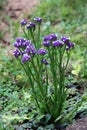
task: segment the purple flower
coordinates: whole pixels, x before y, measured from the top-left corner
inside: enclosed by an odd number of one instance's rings
[[[38,52],[38,54],[43,55],[47,54],[47,51],[43,49],[39,49]]]
[[[70,43],[67,44],[66,51],[67,51],[74,47],[75,45],[75,43],[68,42]]]
[[[44,37],[44,41],[52,41],[57,39],[57,36],[54,34],[52,34]]]
[[[36,54],[36,50],[34,48],[32,51],[31,49],[31,54],[34,55]]]
[[[44,41],[46,41],[50,40],[50,36],[49,35],[44,37]]]
[[[33,31],[36,27],[35,23],[31,22],[27,25],[27,29],[33,29]]]
[[[64,45],[62,42],[57,40],[58,41],[54,41],[53,43],[53,47],[58,47],[59,46],[60,47]]]
[[[53,34],[51,34],[50,37],[51,40],[57,40],[57,35]]]
[[[49,41],[45,41],[41,44],[43,44],[43,46],[48,47],[50,46],[50,42]]]
[[[71,49],[68,47],[66,47],[66,51],[69,51]]]
[[[21,47],[22,47],[22,45],[26,40],[23,38],[16,38],[16,43],[15,41],[14,46],[18,48]]]
[[[27,40],[25,38],[19,37],[20,38],[16,38],[16,42],[25,42]]]
[[[27,24],[27,20],[23,19],[23,20],[19,23],[23,26]]]
[[[70,38],[65,37],[61,37],[61,39],[64,43],[68,43],[70,40]]]
[[[28,40],[26,40],[26,41],[22,43],[22,47],[25,47],[31,44],[32,43]]]
[[[27,47],[26,46],[25,53],[26,53],[34,55],[36,54],[36,51],[34,45],[30,43]]]
[[[35,20],[34,21],[38,22],[36,23],[41,23],[42,22],[42,18],[38,17],[37,17],[33,19]]]
[[[66,45],[70,48],[73,48],[75,44],[76,43],[72,43],[70,42]]]
[[[48,63],[46,59],[44,59],[40,61],[42,62],[42,63],[46,65],[48,65]]]
[[[27,54],[23,54],[22,61],[23,63],[31,59],[31,56]]]
[[[14,50],[13,54],[17,59],[21,54],[22,53],[18,50]]]
[[[14,47],[18,47],[17,48],[21,47],[21,42],[15,42],[14,45]]]
[[[31,51],[35,49],[33,44],[29,44],[26,48],[25,51],[26,53],[30,53]]]

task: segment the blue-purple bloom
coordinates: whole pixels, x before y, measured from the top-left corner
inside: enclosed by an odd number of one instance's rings
[[[70,38],[65,37],[61,37],[61,39],[64,43],[68,43],[70,40]]]
[[[33,22],[31,22],[27,25],[27,29],[33,29],[33,31],[36,27],[35,23]]]
[[[38,52],[34,49],[32,50],[31,50],[30,54],[34,55]]]
[[[16,42],[25,42],[26,41],[25,38],[19,37],[20,38],[16,38]]]
[[[52,47],[60,47],[64,45],[61,41],[55,40],[57,41],[54,41],[52,45],[54,46]]]
[[[43,44],[43,46],[48,47],[50,46],[50,42],[49,41],[45,41],[41,44]]]
[[[21,54],[22,53],[18,50],[14,50],[13,54],[17,59]]]
[[[22,47],[25,47],[31,44],[31,41],[27,40],[26,41],[22,43]]]
[[[46,65],[48,65],[48,63],[46,59],[42,59],[41,62]]]
[[[38,17],[34,18],[34,21],[38,23],[41,23],[42,22],[42,18]]]
[[[25,47],[29,45],[30,43],[31,45],[31,41],[27,40],[23,38],[17,38],[15,44],[14,42],[14,46],[18,48],[21,47]]]
[[[21,47],[21,42],[15,42],[14,45],[14,47],[18,47],[17,48]]]
[[[73,48],[75,44],[70,42],[66,45],[70,48]]]
[[[29,53],[33,50],[35,50],[35,48],[33,44],[30,44],[26,47],[25,52],[28,53]]]
[[[67,51],[74,47],[75,43],[68,42],[70,43],[67,44],[66,51]]]
[[[23,26],[27,24],[27,20],[23,19],[23,20],[19,23]]]
[[[49,35],[44,37],[44,41],[53,41],[57,40],[57,36],[55,34],[51,34]]]
[[[27,54],[23,54],[22,61],[23,63],[31,59],[31,56]]]
[[[46,50],[41,48],[42,49],[39,49],[37,53],[41,55],[43,55],[47,54],[47,51]]]

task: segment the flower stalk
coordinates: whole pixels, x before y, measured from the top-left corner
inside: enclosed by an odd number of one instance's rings
[[[42,40],[41,37],[41,31],[40,31],[42,20],[42,19],[38,17],[34,19],[35,23],[33,22],[31,22],[27,24],[26,20],[22,21],[21,24],[23,32],[25,36],[25,38],[17,38],[15,43],[14,44],[15,47],[17,48],[13,53],[16,59],[18,59],[18,60],[25,72],[28,78],[30,86],[32,90],[32,94],[31,94],[34,98],[36,107],[40,112],[42,114],[50,114],[53,120],[59,119],[58,118],[63,112],[64,106],[66,102],[67,92],[67,90],[65,86],[65,72],[67,68],[70,58],[70,53],[74,46],[74,43],[71,43],[69,38],[63,37],[59,40],[56,34],[51,34],[47,36],[45,36]],[[37,34],[35,34],[36,25],[38,26],[38,30]],[[28,30],[26,35],[25,31],[25,25]],[[28,38],[30,38],[31,36],[32,40]],[[40,42],[43,40],[43,43]]]

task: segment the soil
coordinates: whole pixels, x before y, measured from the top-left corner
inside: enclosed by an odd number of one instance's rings
[[[33,10],[39,2],[39,0],[8,0],[8,3],[7,12],[10,17],[16,18],[23,17],[24,15],[27,16],[25,15],[30,15],[31,14]]]
[[[78,122],[74,124],[69,126],[69,127],[65,129],[67,130],[87,130],[87,117],[80,119],[77,121]]]
[[[0,16],[1,14],[0,19],[0,24],[1,22],[0,27],[0,33],[3,33],[1,34],[0,35],[0,42],[5,44],[6,45],[10,45],[10,44],[12,41],[12,31],[9,33],[9,29],[11,30],[13,30],[10,20],[10,19],[14,19],[12,20],[18,22],[22,19],[24,19],[24,18],[29,20],[30,17],[36,6],[40,1],[41,0],[7,0],[6,4],[5,5],[1,11],[0,9]],[[2,38],[1,36],[2,34]]]

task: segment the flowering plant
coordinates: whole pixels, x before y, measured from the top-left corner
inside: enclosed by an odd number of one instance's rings
[[[32,90],[32,92],[31,94],[34,99],[36,108],[38,109],[41,114],[50,114],[51,116],[51,120],[54,121],[61,120],[60,116],[64,113],[65,106],[66,102],[67,94],[67,89],[65,86],[65,73],[67,66],[69,62],[70,56],[71,51],[74,46],[74,43],[70,42],[70,39],[66,37],[61,37],[59,40],[56,34],[52,34],[48,35],[43,38],[41,36],[41,27],[42,19],[37,17],[38,18],[34,18],[35,23],[33,22],[28,23],[27,20],[22,20],[20,23],[23,31],[24,37],[22,38],[17,38],[15,43],[14,44],[14,45],[16,48],[13,53],[16,58],[22,66],[27,76],[29,81],[29,85]],[[37,34],[36,36],[35,32],[37,26]]]

